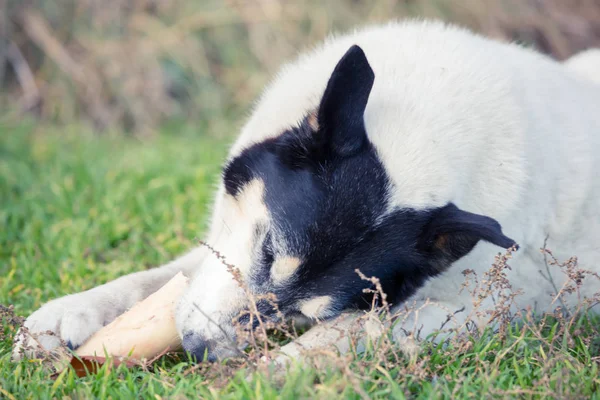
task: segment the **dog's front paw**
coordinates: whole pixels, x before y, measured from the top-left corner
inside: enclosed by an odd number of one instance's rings
[[[47,303],[28,317],[15,337],[13,355],[13,360],[19,360],[24,356],[31,358],[36,358],[65,345],[73,349],[78,347],[97,331],[116,317],[117,313],[114,308],[89,293],[79,293],[54,300]]]

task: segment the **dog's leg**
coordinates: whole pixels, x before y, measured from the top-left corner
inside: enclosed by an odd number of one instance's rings
[[[351,348],[350,335],[361,314],[357,312],[351,312],[343,314],[337,318],[332,320],[319,323],[312,327],[307,331],[295,340],[285,345],[279,349],[279,353],[274,360],[277,363],[285,363],[289,361],[299,359],[307,352],[325,350],[333,350],[343,354],[347,353]]]
[[[475,317],[469,314],[468,307],[458,307],[454,304],[437,303],[426,301],[418,301],[407,311],[393,310],[396,318],[393,323],[380,321],[376,315],[371,313],[367,314],[355,312],[346,313],[333,320],[317,324],[295,340],[283,346],[274,361],[281,364],[300,359],[307,353],[331,350],[344,354],[353,349],[358,353],[363,351],[368,340],[377,341],[385,331],[391,328],[392,338],[399,351],[410,357],[416,356],[420,350],[419,342],[434,333],[438,334],[433,341],[443,340],[455,332],[466,329],[465,323],[468,319],[477,322]],[[486,322],[480,321],[484,327]]]
[[[416,356],[420,351],[420,343],[422,340],[429,339],[436,343],[445,340],[455,333],[463,331],[467,328],[466,321],[477,318],[469,313],[472,307],[468,305],[463,305],[425,300],[421,300],[413,303],[404,309],[400,309],[396,310],[396,320],[392,328],[392,335],[394,343],[404,354],[410,357]],[[432,338],[431,334],[435,334]]]
[[[294,360],[302,359],[306,355],[312,354],[316,356],[325,355],[331,350],[345,356],[349,351],[363,352],[369,340],[376,342],[390,326],[389,322],[384,322],[374,312],[347,312],[334,319],[316,324],[295,340],[283,346],[274,360],[277,363],[282,364]]]
[[[18,331],[15,341],[13,358],[19,360],[23,353],[33,357],[40,345],[47,350],[53,350],[60,345],[60,340],[66,342],[70,347],[75,348],[82,344],[93,334],[105,325],[109,323],[137,302],[145,298],[160,288],[180,271],[189,278],[201,264],[207,253],[206,248],[199,247],[175,260],[160,267],[127,275],[105,284],[82,292],[65,296],[51,301],[45,304],[27,318],[24,324],[25,330]]]

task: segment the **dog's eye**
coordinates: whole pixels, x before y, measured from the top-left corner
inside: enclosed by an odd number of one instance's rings
[[[271,266],[274,260],[274,252],[272,238],[270,231],[265,236],[262,245],[262,249],[261,253],[262,259],[262,264],[266,266]]]

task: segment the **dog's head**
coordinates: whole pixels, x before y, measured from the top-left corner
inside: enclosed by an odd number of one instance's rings
[[[503,234],[499,224],[493,219],[463,211],[452,204],[429,210],[393,209],[388,199],[394,188],[375,149],[368,140],[363,118],[375,76],[361,48],[353,45],[338,63],[330,77],[318,109],[308,110],[303,120],[278,136],[248,147],[226,164],[213,218],[213,227],[208,243],[240,271],[243,282],[253,294],[275,293],[279,310],[287,317],[299,315],[321,320],[335,317],[347,308],[370,308],[371,300],[363,290],[373,285],[356,274],[356,268],[367,276],[378,277],[392,304],[406,299],[428,279],[442,272],[451,264],[471,251],[481,239],[505,248],[511,247],[515,242]],[[233,333],[233,322],[248,322],[240,313],[248,306],[247,296],[218,257],[212,255],[207,257],[194,281],[189,299],[195,302],[196,322],[181,329],[185,347],[200,357],[207,349],[210,359],[230,355],[223,345]],[[274,309],[267,301],[258,302],[259,311],[267,318],[275,317]]]

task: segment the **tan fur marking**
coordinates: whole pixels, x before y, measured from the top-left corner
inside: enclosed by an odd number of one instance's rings
[[[312,318],[318,319],[322,315],[326,314],[328,308],[332,300],[330,296],[320,296],[307,300],[301,303],[300,310],[305,316]]]
[[[319,125],[318,120],[317,113],[318,112],[314,111],[310,113],[307,119],[308,124],[312,130],[316,132],[317,131],[319,130]]]
[[[300,259],[296,257],[287,257],[280,257],[276,258],[272,266],[271,274],[275,283],[279,283],[287,279],[297,270],[301,263]]]
[[[268,219],[268,211],[264,201],[265,186],[263,181],[259,179],[253,179],[243,187],[240,193],[235,198],[243,217],[246,218],[250,218],[250,222],[262,219]]]
[[[237,267],[243,275],[249,272],[252,265],[252,253],[255,246],[254,228],[258,222],[268,224],[269,220],[269,215],[267,207],[264,201],[265,184],[261,179],[254,179],[242,187],[241,191],[234,197],[226,193],[223,198],[222,206],[217,217],[222,229],[214,232],[208,242],[226,257],[227,261]]]
[[[439,235],[437,239],[435,240],[434,245],[437,248],[441,250],[445,250],[448,239],[448,235],[444,234],[443,235]]]

